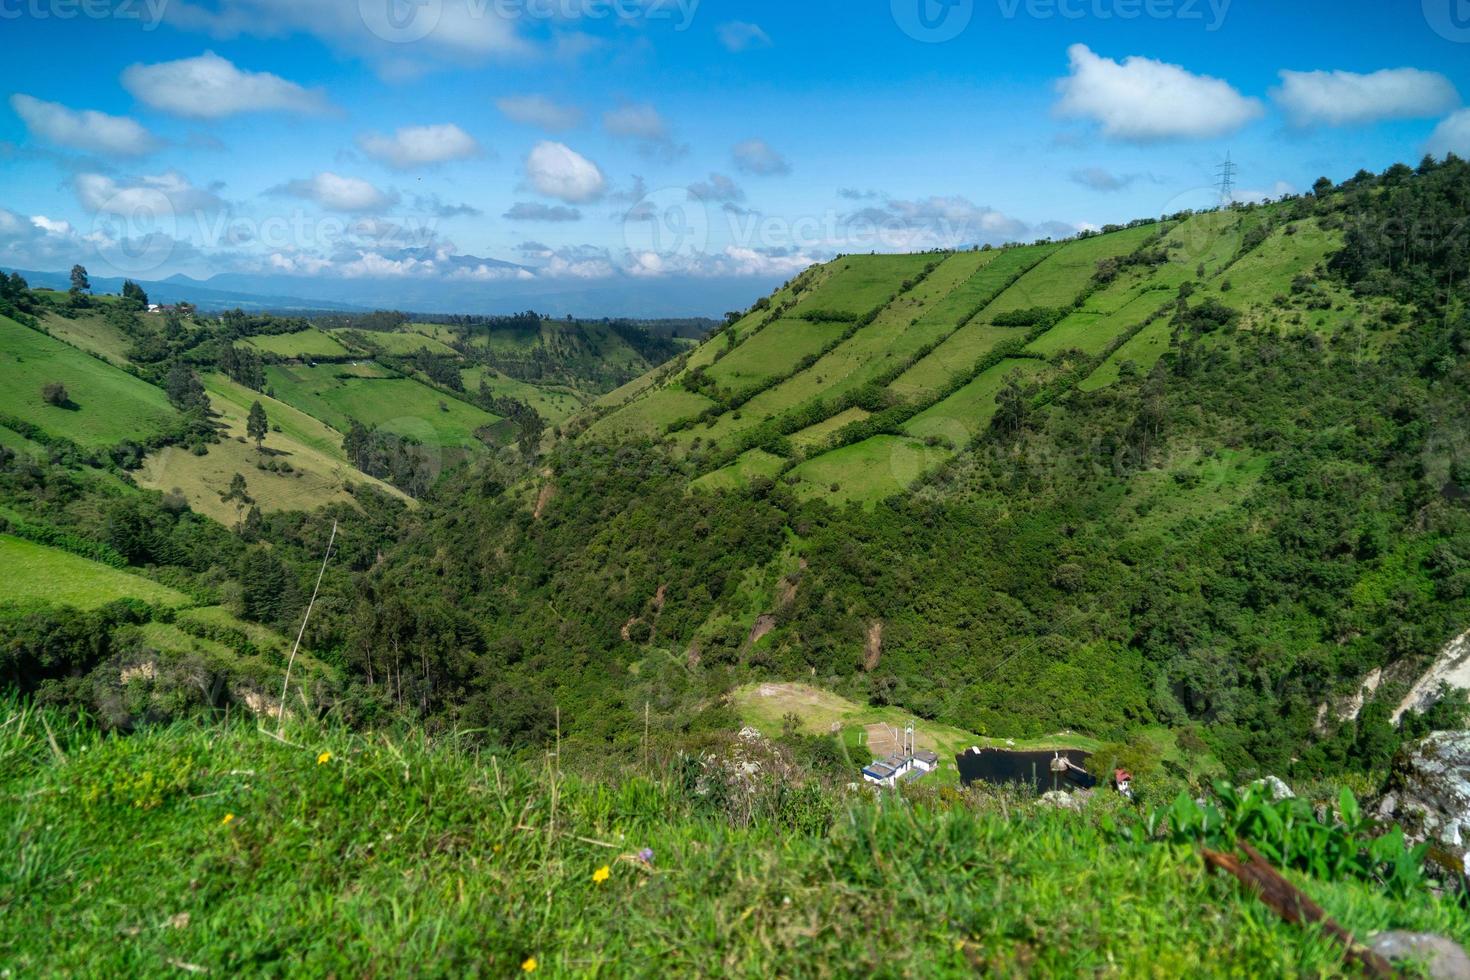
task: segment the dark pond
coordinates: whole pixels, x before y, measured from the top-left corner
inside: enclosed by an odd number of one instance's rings
[[[1072,767],[1061,773],[1051,771],[1053,758],[1059,754],[1077,767],[1084,767],[1090,753],[1072,750],[1057,753],[1050,751],[1016,751],[988,748],[977,752],[969,750],[955,757],[962,782],[965,786],[977,780],[993,784],[1022,783],[1031,786],[1038,794],[1053,790],[1070,790],[1093,787],[1097,781],[1091,776]]]

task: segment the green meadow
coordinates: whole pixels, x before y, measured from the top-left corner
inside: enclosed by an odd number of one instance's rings
[[[0,413],[31,421],[47,433],[70,440],[86,448],[106,448],[128,440],[146,440],[160,432],[178,416],[162,390],[92,356],[4,317],[0,317]],[[65,386],[69,402],[61,407],[44,403],[41,388],[54,381]]]
[[[0,568],[5,569],[5,586],[0,601],[14,603],[36,602],[75,606],[84,609],[96,608],[118,600],[134,598],[162,606],[184,606],[192,601],[181,593],[136,574],[116,569],[64,551],[5,534],[0,534]]]
[[[354,419],[365,425],[376,425],[386,431],[418,439],[425,445],[446,448],[469,448],[481,445],[477,433],[500,421],[498,417],[452,397],[436,391],[410,378],[343,377],[338,365],[304,366],[296,365],[272,365],[267,368],[267,379],[277,398],[343,432]]]

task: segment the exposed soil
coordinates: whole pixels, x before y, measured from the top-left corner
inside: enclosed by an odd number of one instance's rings
[[[882,637],[884,626],[883,621],[879,620],[870,624],[867,633],[864,656],[864,671],[870,672],[877,668],[881,659],[882,647]]]

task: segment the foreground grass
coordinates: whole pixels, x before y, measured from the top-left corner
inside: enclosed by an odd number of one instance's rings
[[[1300,975],[1340,973],[1342,961],[1321,937],[1285,926],[1229,883],[1206,875],[1193,852],[1160,844],[1128,844],[1089,816],[1020,807],[994,809],[951,793],[907,801],[789,789],[765,817],[745,825],[674,777],[597,785],[468,751],[452,742],[288,730],[299,748],[262,735],[252,725],[183,726],[109,739],[11,705],[0,707],[0,960],[16,974],[155,975],[182,971],[222,974],[510,976],[527,967],[551,975],[960,975],[974,972],[1153,975]],[[1311,893],[1359,932],[1394,926],[1441,929],[1464,940],[1470,926],[1425,896],[1397,905],[1363,886],[1314,886]]]

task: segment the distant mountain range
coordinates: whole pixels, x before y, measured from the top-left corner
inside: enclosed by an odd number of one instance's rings
[[[720,317],[729,310],[742,310],[780,284],[779,277],[710,278],[666,278],[653,281],[622,277],[607,279],[548,278],[479,282],[392,278],[368,279],[316,278],[229,273],[198,280],[179,274],[160,281],[137,280],[154,303],[191,302],[203,310],[241,309],[257,311],[292,312],[322,310],[349,312],[382,309],[429,313],[506,314],[531,309],[553,316],[653,318]],[[69,273],[18,270],[32,286],[68,289]],[[124,279],[92,275],[94,292],[119,293]]]

